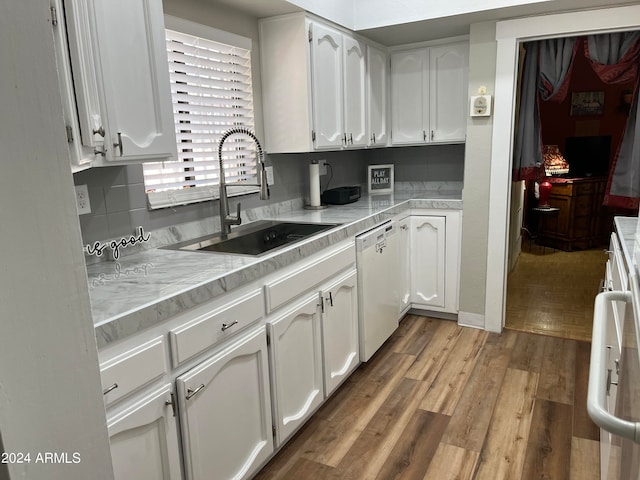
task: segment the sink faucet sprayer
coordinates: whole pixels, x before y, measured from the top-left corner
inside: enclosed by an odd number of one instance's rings
[[[229,136],[236,134],[243,134],[252,138],[256,144],[257,150],[258,170],[257,174],[258,180],[258,184],[250,184],[242,183],[241,186],[256,186],[260,187],[260,200],[267,200],[269,197],[269,190],[267,182],[264,160],[264,153],[261,145],[255,134],[245,127],[233,127],[225,132],[221,137],[218,148],[219,170],[220,174],[219,189],[219,194],[221,233],[225,235],[230,233],[231,229],[231,225],[240,225],[242,220],[240,215],[241,207],[240,201],[237,205],[237,214],[233,216],[229,214],[229,209],[227,191],[227,185],[225,182],[223,159],[222,155],[224,143]]]

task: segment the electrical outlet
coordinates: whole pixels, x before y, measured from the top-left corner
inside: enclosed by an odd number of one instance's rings
[[[90,203],[87,185],[75,185],[76,201],[77,209],[79,215],[91,213]]]
[[[267,185],[271,186],[274,185],[274,175],[273,166],[266,166],[265,169],[267,180]]]
[[[327,173],[327,171],[326,160],[324,159],[320,160],[318,160],[319,168],[319,174],[320,176],[328,174]]]

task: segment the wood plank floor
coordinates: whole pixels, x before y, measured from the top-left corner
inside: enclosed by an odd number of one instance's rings
[[[602,248],[589,250],[568,252],[546,248],[534,245],[532,250],[522,252],[514,269],[508,276],[505,328],[586,341],[591,341],[592,324],[594,300],[605,273],[605,266],[607,258]],[[523,242],[523,248],[528,247],[528,242]]]
[[[312,418],[257,475],[255,479],[354,479],[394,479],[587,480],[599,478],[599,453],[598,430],[586,414],[586,396],[590,346],[585,342],[508,330],[499,335],[475,329],[458,327],[454,322],[413,315],[408,315],[394,334],[367,364],[361,365]]]

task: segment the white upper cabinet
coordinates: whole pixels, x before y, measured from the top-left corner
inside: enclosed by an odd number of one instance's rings
[[[388,85],[388,58],[387,53],[382,50],[369,45],[367,48],[367,112],[368,118],[367,141],[369,146],[386,146],[388,139],[387,113]]]
[[[464,141],[466,137],[466,128],[468,104],[468,66],[469,50],[467,43],[430,47],[430,119],[431,141],[438,142],[445,142]]]
[[[312,85],[313,105],[313,114],[316,148],[341,148],[344,144],[343,101],[343,91],[342,87],[343,77],[343,42],[342,33],[318,23],[312,23],[311,28]]]
[[[64,0],[67,7],[66,19],[79,120],[83,144],[88,145],[98,143],[97,137],[103,137],[102,153],[94,164],[126,163],[150,160],[160,160],[177,156],[166,53],[162,2],[157,0]]]
[[[367,45],[348,33],[301,14],[294,14],[264,19],[259,21],[261,56],[261,65],[265,139],[266,150],[271,153],[306,152],[317,150],[334,150],[346,148],[364,147],[368,144],[367,121]]]
[[[367,82],[366,61],[366,45],[353,38],[343,34],[344,81],[343,85],[344,103],[345,145],[349,147],[364,147],[367,143],[366,114],[366,86]]]
[[[395,52],[391,54],[391,95],[392,123],[391,127],[393,144],[422,144],[436,142],[464,142],[466,135],[466,109],[468,94],[468,43],[457,43]]]
[[[391,85],[392,91],[391,98],[392,106],[391,127],[393,144],[409,144],[424,143],[428,141],[429,123],[429,50],[427,48],[391,53]]]

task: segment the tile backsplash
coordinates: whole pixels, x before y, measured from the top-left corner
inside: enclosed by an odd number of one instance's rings
[[[394,163],[396,181],[462,181],[464,168],[464,145],[435,145],[433,146],[382,148],[378,149],[300,154],[279,154],[267,155],[266,163],[274,167],[275,184],[270,187],[271,196],[267,204],[302,198],[308,200],[309,185],[308,164],[314,160],[325,159],[334,172],[328,188],[344,185],[364,184],[368,164]],[[79,216],[84,244],[133,234],[136,227],[143,226],[146,232],[174,225],[218,216],[218,201],[209,201],[163,209],[148,210],[141,164],[120,166],[93,168],[74,174],[74,184],[88,186],[91,213]],[[243,209],[254,208],[265,204],[256,194],[229,199],[233,210],[237,201],[241,201]],[[329,175],[321,177],[321,188],[326,188]]]

